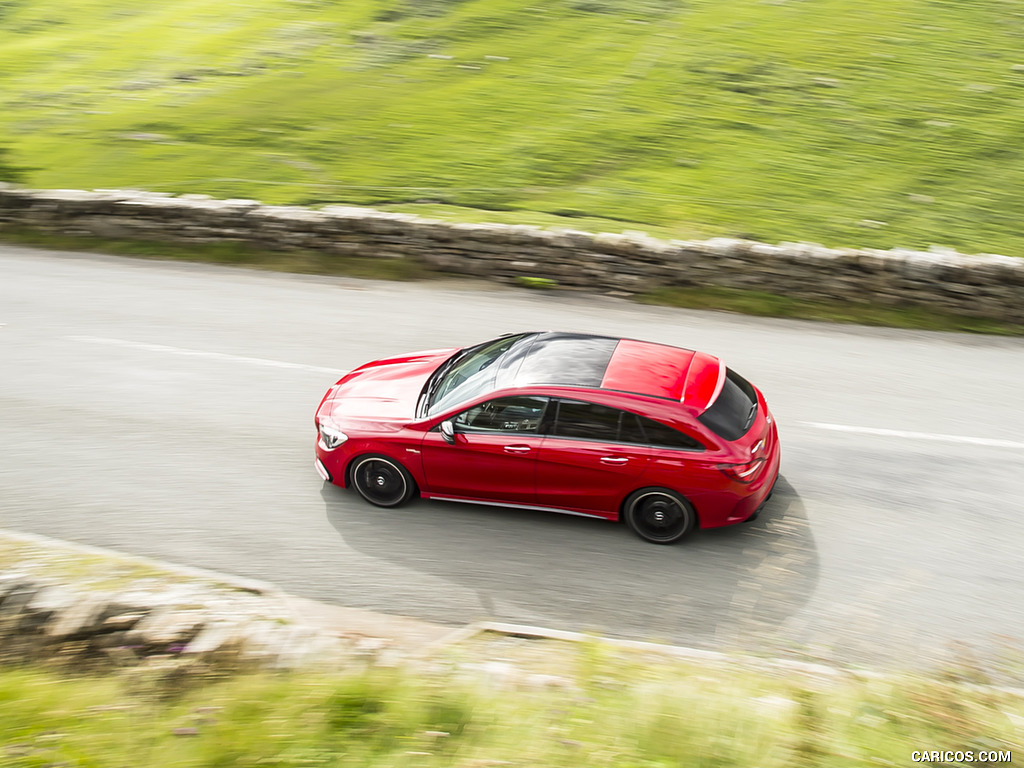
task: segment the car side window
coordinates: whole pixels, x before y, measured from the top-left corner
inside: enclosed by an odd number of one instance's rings
[[[645,444],[647,440],[640,424],[640,417],[635,414],[628,412],[623,412],[620,424],[619,440],[624,443],[639,444]]]
[[[552,432],[552,436],[559,437],[584,439],[602,442],[618,442],[621,416],[628,415],[616,408],[591,403],[568,400],[560,400]]]
[[[641,416],[636,416],[645,435],[644,442],[652,446],[673,448],[687,450],[705,450],[704,446],[695,439],[663,423]]]
[[[692,437],[660,422],[608,406],[574,400],[558,400],[550,434],[555,437],[582,439],[604,442],[613,442],[688,450],[705,450],[704,446]]]
[[[487,401],[460,413],[453,420],[456,432],[471,433],[503,433],[534,434],[538,432],[549,400],[543,397],[517,396]]]

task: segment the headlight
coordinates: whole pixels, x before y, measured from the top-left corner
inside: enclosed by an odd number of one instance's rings
[[[345,442],[349,438],[346,434],[332,425],[321,423],[319,424],[320,446],[326,450],[333,450]]]

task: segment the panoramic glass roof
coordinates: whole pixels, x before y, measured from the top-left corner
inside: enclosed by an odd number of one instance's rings
[[[569,333],[541,333],[524,339],[507,352],[502,362],[502,385],[507,386],[520,386],[543,385],[599,388],[619,340],[615,338]]]

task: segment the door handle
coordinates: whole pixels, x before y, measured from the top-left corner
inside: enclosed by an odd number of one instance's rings
[[[601,457],[600,461],[605,464],[621,466],[621,465],[625,465],[628,461],[628,459],[623,457],[606,457]]]
[[[529,446],[515,445],[509,445],[504,447],[504,451],[507,453],[523,454],[527,453],[531,450]]]

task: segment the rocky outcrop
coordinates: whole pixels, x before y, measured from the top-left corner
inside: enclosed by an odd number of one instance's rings
[[[154,580],[150,587],[106,592],[78,589],[53,580],[9,572],[0,575],[0,662],[50,661],[72,668],[103,666],[135,666],[150,663],[172,663],[181,668],[195,663],[206,668],[236,668],[248,666],[297,667],[323,659],[349,658],[358,651],[358,644],[291,620],[287,607],[272,595],[261,595],[194,582],[174,583]]]
[[[997,255],[965,255],[947,250],[926,251],[829,249],[815,244],[768,244],[742,240],[663,241],[638,233],[618,235],[491,224],[455,224],[363,208],[332,205],[319,208],[265,205],[255,200],[219,200],[200,195],[181,196],[118,190],[30,190],[0,185],[0,228],[25,228],[62,234],[194,243],[236,241],[271,250],[307,249],[348,256],[413,260],[437,272],[474,276],[504,282],[526,279],[550,280],[562,287],[631,294],[666,286],[745,288],[798,298],[867,302],[891,306],[916,306],[1015,323],[1024,323],[1024,259]]]

